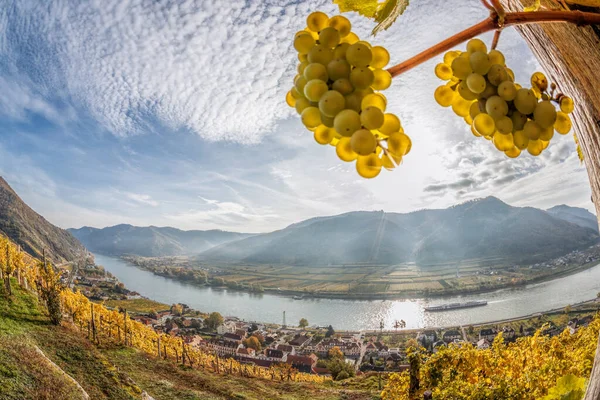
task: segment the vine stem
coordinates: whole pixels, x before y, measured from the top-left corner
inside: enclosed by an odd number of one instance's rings
[[[468,28],[401,63],[391,67],[387,70],[393,78],[456,46],[461,43],[474,37],[490,31],[509,26],[516,25],[539,23],[562,22],[573,23],[579,26],[584,25],[600,25],[600,14],[596,13],[576,11],[537,11],[533,12],[511,12],[505,14],[502,26],[500,26],[498,15],[495,13],[483,21]]]

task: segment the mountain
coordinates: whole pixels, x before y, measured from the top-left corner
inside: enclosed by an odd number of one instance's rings
[[[529,207],[513,207],[493,197],[468,202],[442,210],[423,210],[405,214],[377,212],[352,212],[332,217],[314,218],[271,233],[257,235],[218,246],[201,253],[200,259],[207,262],[306,265],[369,263],[387,265],[409,262],[428,263],[451,262],[467,259],[493,257],[508,260],[524,260],[553,257],[597,242],[599,238],[597,229],[582,226],[554,216],[549,212]]]
[[[555,217],[568,221],[583,227],[587,227],[599,232],[598,220],[596,216],[587,210],[582,208],[572,207],[565,205],[559,205],[546,210],[546,211]]]
[[[158,256],[171,256],[197,254],[212,247],[231,241],[248,237],[248,234],[229,232],[218,230],[209,230],[205,231],[197,230],[185,231],[169,227],[140,227],[124,224],[99,229],[90,227],[83,227],[79,229],[70,229],[68,230],[91,250],[89,251],[110,255],[132,254],[151,257]]]
[[[56,263],[60,263],[73,260],[88,253],[85,247],[70,233],[53,225],[25,204],[4,179],[0,176],[0,232],[22,247],[28,253],[35,257],[41,257],[44,249],[49,258]]]

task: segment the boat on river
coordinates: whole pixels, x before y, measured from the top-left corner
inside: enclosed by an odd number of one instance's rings
[[[303,296],[299,296],[297,295],[292,297],[294,298],[292,299],[297,300],[302,300],[303,298]]]
[[[453,303],[441,305],[425,307],[423,310],[431,312],[440,311],[445,311],[457,309],[468,308],[483,306],[487,305],[489,303],[486,301],[471,301],[463,303]]]

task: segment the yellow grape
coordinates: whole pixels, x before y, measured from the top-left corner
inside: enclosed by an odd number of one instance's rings
[[[517,89],[513,82],[509,81],[504,81],[498,86],[497,91],[498,94],[503,100],[508,101],[513,101],[515,98],[517,93]]]
[[[469,110],[471,105],[473,101],[463,99],[461,96],[455,96],[454,102],[452,104],[452,110],[458,115],[464,118],[465,117],[469,114]]]
[[[319,32],[319,43],[329,48],[333,48],[337,46],[340,42],[341,38],[339,32],[335,28],[331,27],[327,27]]]
[[[471,69],[476,73],[482,75],[486,75],[490,69],[492,64],[491,64],[488,56],[485,52],[479,51],[471,53],[469,58]]]
[[[361,177],[369,179],[378,176],[382,168],[382,163],[378,156],[374,153],[367,156],[358,157],[358,159],[356,162],[356,169],[358,173]]]
[[[444,56],[443,61],[447,66],[451,66],[454,59],[460,56],[461,52],[459,51],[448,51]]]
[[[325,115],[321,112],[321,120],[323,125],[327,127],[332,128],[334,127],[334,117],[330,117]]]
[[[335,136],[329,144],[334,147],[336,147],[339,142],[340,138],[336,137]]]
[[[351,141],[350,137],[341,137],[338,142],[336,146],[336,153],[338,157],[343,161],[348,162],[355,160],[358,156],[351,148]]]
[[[379,129],[379,131],[388,136],[392,134],[401,130],[401,124],[399,118],[395,115],[391,113],[385,113],[384,116],[384,121],[383,125]]]
[[[331,128],[321,125],[315,130],[314,134],[314,138],[316,142],[322,145],[326,145],[328,144],[333,140],[335,131]]]
[[[544,150],[548,147],[549,143],[549,141],[545,141],[540,139],[540,140],[542,143],[542,147]]]
[[[359,43],[364,45],[370,49],[372,49],[372,45],[367,41],[361,40],[356,43]]]
[[[471,91],[468,86],[466,80],[462,80],[458,85],[457,88],[457,92],[463,99],[471,101],[477,99],[477,94]]]
[[[470,105],[469,112],[469,116],[473,119],[479,114],[482,112],[480,107],[480,103],[477,101],[478,102],[474,102]]]
[[[527,151],[533,156],[537,156],[541,154],[544,149],[543,144],[541,140],[530,140],[527,147]]]
[[[305,61],[298,64],[297,69],[298,74],[302,75],[304,71],[304,70],[309,63],[308,61]]]
[[[446,64],[444,63],[440,63],[436,65],[435,70],[435,74],[439,79],[444,80],[450,80],[453,76],[452,68]]]
[[[542,132],[540,136],[540,140],[549,142],[553,137],[554,135],[554,130],[552,126],[551,127],[545,128],[542,129]]]
[[[538,103],[534,111],[533,115],[535,122],[543,128],[548,128],[553,126],[556,119],[557,114],[555,108],[550,101],[543,101]]]
[[[303,97],[302,98],[296,99],[295,108],[298,114],[302,114],[303,110],[306,108],[311,106],[311,104],[309,100]]]
[[[444,85],[437,87],[434,93],[434,97],[437,103],[443,107],[448,107],[452,105],[456,96],[456,92],[449,87]]]
[[[567,114],[571,113],[574,109],[574,104],[573,100],[569,97],[565,96],[562,96],[559,103],[560,104],[560,108],[562,112]]]
[[[412,143],[410,139],[406,134],[399,132],[394,133],[390,134],[387,140],[388,150],[393,156],[403,156],[409,153],[412,146]]]
[[[319,101],[319,108],[320,112],[327,116],[332,118],[334,117],[345,108],[345,99],[343,95],[338,92],[334,90],[330,90],[322,95]]]
[[[497,64],[493,64],[490,68],[487,74],[487,79],[495,86],[499,86],[503,82],[509,80],[509,76],[506,70],[503,66]]]
[[[508,113],[508,106],[507,102],[502,99],[501,97],[497,96],[493,96],[486,100],[486,111],[490,116],[496,120],[504,116]]]
[[[470,91],[476,94],[480,94],[481,93],[485,90],[486,86],[486,81],[484,77],[478,73],[471,73],[467,78],[466,82],[468,87]]]
[[[331,27],[336,29],[339,33],[340,37],[346,37],[351,31],[351,23],[347,18],[340,15],[337,15],[329,19],[328,25]]]
[[[384,47],[380,46],[375,46],[371,48],[372,54],[372,60],[370,64],[371,67],[377,69],[382,69],[388,64],[390,60],[390,56],[388,51]]]
[[[483,41],[479,39],[475,38],[470,40],[467,43],[467,52],[469,53],[473,53],[479,51],[485,53],[487,53],[487,47]]]
[[[298,57],[299,62],[309,61],[307,59],[307,54],[304,54],[300,53],[299,52]]]
[[[327,83],[321,80],[317,79],[313,79],[306,84],[304,88],[304,94],[307,99],[314,102],[318,102],[323,94],[329,90]]]
[[[513,136],[512,133],[510,133],[505,135],[501,134],[494,134],[492,141],[495,146],[499,151],[503,151],[503,152],[511,150],[514,146]]]
[[[350,76],[350,81],[356,89],[363,89],[367,88],[373,84],[375,77],[373,71],[367,67],[356,67],[351,71]]]
[[[351,70],[351,68],[349,64],[346,60],[342,59],[333,59],[327,66],[327,71],[329,78],[333,81],[344,78],[349,78]]]
[[[304,70],[303,75],[307,82],[314,79],[318,79],[327,82],[329,78],[328,74],[327,69],[323,64],[315,63],[309,63]]]
[[[402,159],[401,157],[394,157],[389,154],[385,154],[387,153],[385,152],[380,155],[382,165],[385,169],[389,170],[393,170],[396,166],[397,165],[399,165]]]
[[[361,128],[361,123],[360,116],[357,111],[347,109],[340,112],[335,116],[334,123],[334,127],[337,132],[341,135],[347,137],[351,137],[353,133]]]
[[[491,64],[498,64],[504,66],[505,64],[505,59],[504,55],[500,51],[493,49],[488,53],[488,56]]]
[[[531,84],[532,86],[537,88],[541,92],[543,92],[547,90],[548,86],[548,81],[544,74],[541,72],[535,72],[531,77]]]
[[[514,129],[517,131],[521,130],[525,127],[524,126],[528,119],[529,118],[525,115],[516,110],[514,110],[511,116],[511,121],[512,119]]]
[[[513,70],[507,67],[506,66],[506,71],[508,75],[510,80],[513,82],[515,81],[515,76]]]
[[[334,59],[339,60],[337,59],[341,59],[345,60],[346,58],[346,52],[349,47],[350,47],[350,44],[346,42],[341,42],[338,46],[337,45],[333,51]]]
[[[363,97],[358,91],[356,91],[346,96],[345,97],[346,104],[345,108],[359,112],[361,111],[361,105]]]
[[[306,32],[299,35],[294,39],[294,48],[301,54],[306,54],[314,47],[316,43],[312,35]]]
[[[533,113],[537,105],[538,101],[536,97],[532,91],[524,88],[518,90],[514,100],[514,106],[519,112],[523,114],[528,115]]]
[[[473,122],[473,117],[472,119],[470,115],[466,115],[468,116],[464,117],[464,120],[467,125],[471,126]]]
[[[504,152],[510,158],[516,158],[521,154],[521,150],[518,147],[514,146],[513,147],[513,148]]]
[[[327,27],[329,22],[329,17],[325,13],[318,11],[312,13],[308,16],[306,21],[308,29],[314,32],[318,32]]]
[[[286,95],[286,103],[291,107],[295,107],[296,101],[296,100],[292,95],[291,91],[288,91]]]
[[[383,125],[384,119],[384,113],[379,108],[375,107],[368,107],[365,109],[363,109],[360,115],[361,122],[364,127],[370,130],[378,129]]]
[[[321,121],[319,109],[315,107],[307,107],[302,111],[301,116],[302,123],[308,128],[315,128],[320,125],[321,125]]]
[[[468,58],[463,57],[458,57],[453,60],[451,67],[455,77],[462,80],[466,79],[469,74],[473,72]]]
[[[370,64],[372,60],[372,51],[365,44],[361,43],[356,43],[351,45],[348,49],[346,53],[346,58],[349,63],[354,66],[358,67],[362,67],[366,68]]]
[[[531,140],[538,140],[540,137],[542,132],[542,128],[535,122],[531,120],[530,120],[525,123],[525,125],[523,129],[525,136],[526,136]]]
[[[502,134],[508,134],[513,132],[513,123],[510,117],[504,116],[495,121],[497,131]]]
[[[472,124],[470,128],[472,133],[472,134],[477,137],[481,137],[483,135],[481,135],[477,132],[473,126]]]
[[[373,153],[377,145],[375,138],[371,132],[367,129],[360,129],[353,133],[351,140],[351,146],[352,150],[360,156],[365,156]]]
[[[311,63],[319,63],[325,66],[333,59],[333,51],[330,49],[320,44],[317,44],[309,51],[308,56],[308,61]]]
[[[341,93],[343,95],[347,95],[353,92],[354,90],[353,86],[349,80],[345,78],[340,78],[342,79],[337,79],[332,85],[332,89],[337,91]]]
[[[513,139],[515,146],[521,150],[523,150],[527,148],[529,143],[529,139],[525,134],[523,130],[517,130],[513,135]]]
[[[372,84],[373,89],[378,90],[383,90],[387,89],[391,85],[392,79],[391,74],[386,70],[380,69],[376,69],[373,71],[374,75],[374,80]]]
[[[561,111],[560,110],[557,114],[556,120],[554,126],[555,130],[560,134],[564,135],[568,133],[571,129],[572,127],[572,123],[570,118],[569,115]]]
[[[348,43],[351,45],[356,43],[359,41],[359,37],[353,32],[350,32],[347,36],[343,37],[342,42],[343,43]]]
[[[364,110],[369,107],[378,107],[381,111],[385,111],[386,107],[386,103],[387,103],[385,98],[382,94],[378,93],[372,93],[374,94],[369,94],[365,96],[362,100],[361,105],[361,110]]]
[[[496,130],[495,123],[494,119],[486,113],[480,113],[473,119],[473,123],[472,125],[476,132],[483,136],[489,136],[493,134]]]
[[[492,85],[487,79],[486,81],[486,86],[485,90],[481,93],[479,94],[479,98],[482,99],[487,99],[493,96],[497,95],[497,90],[496,86]]]
[[[290,90],[292,97],[294,97],[296,99],[305,98],[304,94],[298,91],[296,87],[294,87]]]
[[[301,97],[305,97],[304,92],[304,88],[305,88],[308,81],[304,76],[305,75],[300,75],[295,81],[295,89],[297,90],[298,94],[301,94]]]

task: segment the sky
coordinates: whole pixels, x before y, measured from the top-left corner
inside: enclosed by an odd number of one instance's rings
[[[61,228],[88,226],[103,227],[121,223],[177,227],[183,229],[219,229],[246,232],[266,232],[309,218],[359,210],[406,212],[424,208],[440,208],[491,194],[513,205],[546,208],[562,203],[593,210],[586,170],[577,157],[572,135],[556,135],[548,149],[538,158],[525,154],[513,161],[497,151],[490,142],[474,137],[460,117],[434,103],[433,92],[441,83],[432,72],[441,55],[398,77],[386,92],[388,111],[397,114],[414,145],[401,166],[392,172],[384,171],[373,181],[359,178],[352,164],[339,161],[332,146],[319,146],[283,99],[292,85],[298,59],[291,43],[295,32],[304,28],[307,14],[318,9],[332,15],[340,13],[331,1],[238,0],[157,2],[148,0],[46,1],[0,0],[0,173],[31,207]],[[360,38],[388,48],[392,66],[486,17],[487,12],[478,1],[415,0],[389,30],[371,38],[374,23],[351,12],[346,14]],[[498,47],[515,73],[517,82],[528,83],[530,75],[541,68],[516,30],[504,30]],[[490,44],[490,34],[481,37]]]

